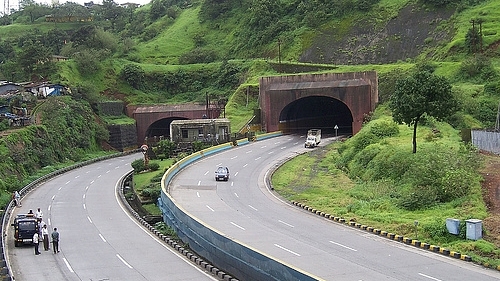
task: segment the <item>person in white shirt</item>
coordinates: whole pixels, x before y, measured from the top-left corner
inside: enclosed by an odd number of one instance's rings
[[[33,243],[35,247],[34,246],[35,251],[35,255],[40,255],[41,253],[39,251],[39,236],[37,231],[33,236]]]
[[[42,219],[43,217],[43,213],[40,208],[38,208],[35,214],[35,217],[38,219]]]
[[[49,250],[49,233],[47,227],[47,225],[45,224],[42,229],[42,236],[43,240],[44,250],[47,251]]]

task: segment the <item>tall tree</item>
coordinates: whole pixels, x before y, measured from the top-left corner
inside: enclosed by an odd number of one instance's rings
[[[452,93],[451,86],[447,79],[425,70],[419,70],[406,78],[397,81],[395,91],[390,98],[389,106],[392,111],[394,122],[407,124],[409,127],[413,125],[413,153],[416,153],[417,144],[416,139],[417,125],[424,114],[435,117],[438,120],[448,117],[456,111],[458,106],[458,102]]]

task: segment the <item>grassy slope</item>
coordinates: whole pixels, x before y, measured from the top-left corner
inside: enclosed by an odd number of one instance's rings
[[[168,26],[168,19],[163,18],[158,22],[154,23],[164,30],[161,34],[152,40],[138,45],[137,48],[137,52],[144,63],[165,64],[178,64],[178,59],[181,54],[194,47],[193,36],[201,31],[201,26],[196,19],[200,8],[190,8],[184,10],[172,24]]]

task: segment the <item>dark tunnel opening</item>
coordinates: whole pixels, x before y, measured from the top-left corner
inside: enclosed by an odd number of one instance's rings
[[[352,135],[352,127],[353,117],[349,108],[342,102],[334,98],[323,96],[311,96],[299,99],[287,105],[280,113],[279,125],[279,129],[285,133],[304,134],[311,128],[321,129],[323,134]]]
[[[156,121],[149,126],[146,132],[146,137],[149,139],[153,138],[162,139],[170,139],[170,125],[172,121],[177,120],[186,120],[189,118],[176,117],[172,117],[170,118],[164,118],[157,121]]]

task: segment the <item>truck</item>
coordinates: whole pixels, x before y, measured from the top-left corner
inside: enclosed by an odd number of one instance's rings
[[[14,228],[14,239],[15,247],[18,247],[24,244],[33,244],[33,237],[35,233],[39,231],[38,220],[33,216],[22,214],[18,214],[14,219],[12,225]]]
[[[309,131],[308,129],[307,135],[304,146],[306,148],[313,148],[317,146],[320,142],[321,140],[321,129],[310,129]]]

